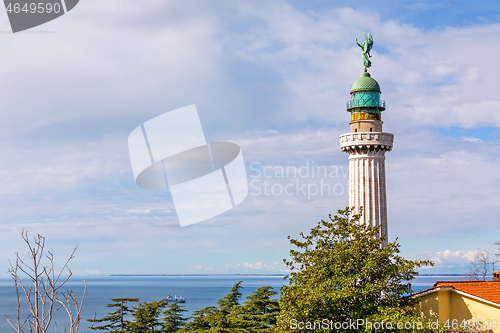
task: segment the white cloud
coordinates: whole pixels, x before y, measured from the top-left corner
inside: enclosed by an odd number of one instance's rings
[[[67,193],[78,193],[78,188],[64,191],[60,194],[48,192],[50,197],[45,200],[35,200],[26,208],[16,200],[2,208],[2,216],[12,218],[10,227],[4,224],[3,234],[5,247],[19,250],[20,246],[11,243],[20,226],[34,232],[41,230],[43,234],[64,248],[81,243],[79,254],[84,259],[79,265],[95,265],[88,269],[114,273],[127,273],[118,263],[107,267],[93,261],[97,258],[105,262],[121,255],[132,263],[125,267],[143,267],[144,273],[176,273],[183,269],[194,272],[193,264],[183,268],[184,259],[180,259],[177,264],[170,264],[171,257],[184,258],[190,264],[203,248],[204,255],[212,258],[202,267],[212,267],[213,272],[224,272],[224,266],[219,262],[226,252],[242,252],[251,257],[257,243],[260,250],[268,252],[268,257],[236,262],[226,269],[232,272],[259,270],[267,272],[280,272],[284,269],[268,263],[285,258],[292,247],[286,239],[289,234],[296,239],[300,231],[308,232],[319,220],[347,205],[347,193],[340,195],[317,195],[308,200],[303,196],[250,196],[235,209],[205,223],[198,228],[180,228],[167,192],[143,190],[134,186],[132,176],[104,186],[114,192],[110,198],[107,191],[75,200],[67,197]],[[472,143],[453,139],[428,132],[397,134],[394,151],[387,154],[387,170],[389,214],[389,234],[391,238],[425,235],[427,247],[434,243],[443,245],[438,233],[456,232],[467,233],[471,244],[480,242],[476,235],[469,235],[471,228],[496,228],[496,205],[500,178],[493,176],[499,162],[493,151],[500,149],[499,145],[481,145],[472,152],[468,148]],[[301,130],[265,133],[255,132],[233,138],[226,134],[228,141],[240,143],[247,165],[257,160],[264,166],[304,166],[312,161],[317,165],[332,165],[348,167],[347,155],[339,151],[338,130],[305,128]],[[168,272],[156,267],[148,271],[146,266],[152,251],[163,254],[159,262],[165,262]],[[272,184],[286,184],[292,179],[271,177],[268,181]],[[306,182],[318,182],[316,178],[307,178]],[[119,193],[115,193],[124,184],[129,184]],[[453,255],[444,252],[436,258]],[[58,205],[48,204],[54,200],[59,200]],[[454,253],[465,250],[449,248]],[[436,240],[430,237],[437,232]],[[345,178],[331,180],[342,182]],[[255,175],[249,168],[249,175]]]
[[[439,265],[448,264],[458,264],[463,266],[473,260],[476,251],[466,251],[468,252],[460,251],[456,251],[444,250],[446,251],[439,252],[429,255],[429,259]]]
[[[461,137],[462,142],[463,141],[470,142],[475,142],[479,143],[483,141],[482,140],[478,138],[472,137]]]
[[[247,263],[243,264],[243,267],[247,268],[260,270],[264,268],[268,268],[270,267],[266,265],[261,262],[256,262],[258,263]]]
[[[271,263],[286,256],[290,246],[285,236],[309,230],[319,219],[347,205],[347,195],[314,197],[311,201],[301,196],[249,197],[235,209],[196,228],[179,228],[168,192],[143,191],[133,184],[126,143],[127,134],[142,122],[171,109],[196,103],[208,139],[239,142],[246,162],[272,166],[301,165],[313,160],[317,165],[348,166],[347,155],[339,151],[338,135],[348,130],[349,114],[345,111],[350,85],[361,71],[361,56],[353,40],[364,30],[375,36],[371,73],[380,82],[388,108],[383,115],[385,130],[396,133],[394,150],[386,155],[390,237],[426,237],[426,246],[440,244],[439,234],[460,233],[468,235],[477,228],[497,232],[500,145],[482,142],[473,135],[454,140],[426,128],[500,126],[499,100],[496,84],[500,69],[495,66],[499,25],[424,30],[347,8],[301,13],[285,1],[188,2],[182,1],[87,1],[67,15],[43,27],[56,33],[5,36],[3,45],[2,92],[0,189],[2,225],[0,259],[22,246],[16,240],[20,227],[41,231],[63,249],[81,243],[81,259],[76,265],[104,273],[126,273],[129,268],[148,273],[174,273],[192,269],[222,271],[228,261],[234,269],[281,271]],[[469,250],[447,247],[451,253],[436,255],[438,260],[459,259]],[[470,242],[479,243],[483,239],[471,234]],[[272,179],[274,185],[288,180]]]
[[[410,5],[406,6],[407,9],[412,10],[425,10],[439,8],[443,8],[450,7],[440,3],[433,3],[417,2]]]
[[[103,134],[112,126],[121,126],[124,135],[140,122],[166,111],[195,102],[203,114],[202,118],[214,132],[224,123],[236,129],[300,126],[307,121],[336,124],[348,121],[345,104],[349,97],[349,87],[361,71],[361,57],[353,39],[368,25],[375,39],[372,74],[381,84],[389,108],[384,115],[394,125],[499,126],[500,117],[490,110],[497,108],[500,102],[495,91],[498,69],[490,65],[497,50],[493,42],[500,29],[500,25],[422,31],[415,27],[345,8],[329,10],[321,13],[301,12],[284,1],[272,2],[256,1],[192,6],[182,2],[145,1],[136,11],[137,4],[127,1],[120,4],[120,11],[112,11],[113,5],[92,1],[49,26],[58,32],[44,35],[42,43],[39,33],[5,40],[5,61],[10,65],[0,69],[5,93],[0,124],[3,136],[13,136],[45,129],[49,126],[89,127]],[[247,23],[244,28],[235,29],[236,21],[245,19]],[[36,62],[28,55],[37,54]]]
[[[199,273],[209,273],[213,272],[213,267],[208,267],[201,265],[194,265],[193,267],[192,265],[188,272],[192,274]]]
[[[65,190],[77,188],[85,182],[104,179],[129,173],[129,165],[128,156],[123,154],[124,150],[119,151],[116,147],[124,144],[115,140],[105,141],[83,142],[64,143],[59,141],[57,145],[51,144],[41,145],[34,141],[32,146],[25,144],[20,144],[13,141],[1,143],[0,158],[4,163],[0,169],[0,195],[9,195],[23,193],[34,193],[44,190]]]
[[[271,264],[267,264],[261,261],[251,263],[247,262],[247,263],[232,265],[228,264],[224,267],[228,270],[232,270],[236,272],[255,273],[259,273],[263,274],[268,273],[288,273],[289,271],[284,264],[279,262],[275,262]]]
[[[74,275],[79,276],[77,275],[86,276],[102,275],[102,273],[98,270],[87,270],[83,271],[73,271]]]
[[[158,203],[154,204],[145,204],[145,206],[141,208],[140,207],[136,208],[128,209],[125,210],[125,213],[130,214],[150,214],[151,212],[158,211],[171,212],[171,210],[167,207],[166,207],[164,203]]]

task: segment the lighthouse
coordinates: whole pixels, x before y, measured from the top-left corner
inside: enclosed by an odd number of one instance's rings
[[[341,150],[349,154],[349,206],[354,208],[355,215],[362,211],[360,223],[368,223],[374,226],[381,226],[379,236],[386,235],[384,247],[387,243],[388,230],[387,217],[387,205],[385,171],[385,153],[392,150],[394,134],[383,132],[381,115],[385,108],[385,101],[380,99],[381,89],[377,81],[371,77],[367,70],[371,65],[369,52],[373,43],[372,35],[365,35],[365,40],[363,44],[356,43],[361,47],[364,64],[364,70],[361,75],[353,84],[351,88],[349,101],[346,108],[350,115],[350,133],[340,135],[340,142]]]

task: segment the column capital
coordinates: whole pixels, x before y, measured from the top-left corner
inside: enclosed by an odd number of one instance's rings
[[[341,150],[350,154],[358,155],[360,154],[373,156],[383,154],[388,151],[391,151],[393,146],[394,135],[390,133],[380,132],[359,132],[357,133],[350,133],[344,134],[339,136],[340,142]]]

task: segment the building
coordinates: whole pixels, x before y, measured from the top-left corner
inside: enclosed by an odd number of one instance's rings
[[[388,236],[386,187],[385,176],[385,153],[392,150],[394,135],[390,133],[384,133],[382,127],[381,112],[385,110],[385,102],[380,99],[381,90],[378,82],[371,77],[367,70],[371,65],[371,61],[367,62],[370,46],[366,53],[364,47],[367,42],[367,36],[365,36],[365,42],[362,47],[365,61],[365,67],[361,77],[356,80],[352,86],[350,94],[352,99],[347,103],[347,111],[351,113],[350,133],[341,135],[340,140],[341,150],[349,154],[349,206],[355,208],[354,213],[358,213],[362,210],[362,216],[360,220],[363,223],[369,223],[374,226],[381,226],[380,235]],[[387,238],[383,244],[387,244]],[[369,35],[369,40],[373,43]]]
[[[439,320],[439,323],[448,324],[450,329],[457,329],[452,325],[458,325],[477,326],[485,332],[491,332],[500,333],[500,272],[494,272],[493,281],[439,281],[434,284],[432,288],[411,295],[411,297],[417,301],[415,305],[417,312],[425,316],[428,320],[433,321]]]

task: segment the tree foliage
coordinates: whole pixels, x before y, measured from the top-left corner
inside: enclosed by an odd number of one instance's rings
[[[270,286],[269,286],[259,288],[250,295],[245,298],[244,305],[234,307],[230,314],[228,316],[233,328],[235,328],[239,332],[269,332],[269,328],[276,324],[276,317],[279,311],[279,305],[278,300],[270,298],[277,294]]]
[[[268,286],[259,288],[250,295],[246,297],[243,305],[238,304],[241,298],[242,281],[235,283],[227,295],[218,301],[218,307],[211,306],[194,312],[189,321],[177,332],[216,332],[220,333],[227,332],[270,332],[276,321],[276,316],[278,312],[278,301],[270,298],[277,294]]]
[[[242,288],[242,280],[233,285],[228,294],[217,302],[218,306],[217,310],[212,313],[210,317],[211,323],[210,321],[211,330],[217,332],[231,332],[230,328],[234,328],[234,323],[231,322],[231,318],[229,315],[235,307],[239,305],[239,302],[242,296],[241,290]]]
[[[128,303],[138,302],[140,298],[115,298],[111,300],[115,303],[108,303],[105,307],[112,308],[117,308],[113,311],[108,313],[108,316],[98,319],[86,319],[90,322],[97,323],[104,323],[101,325],[91,327],[94,330],[104,330],[111,333],[120,333],[127,332],[127,328],[131,323],[123,318],[127,315],[133,311],[125,304]]]
[[[129,331],[135,333],[162,333],[163,323],[161,322],[159,317],[162,311],[166,304],[166,300],[159,300],[161,301],[144,302],[140,302],[138,306],[134,307],[134,311],[132,314],[134,321],[130,323],[129,327]]]
[[[243,281],[239,281],[233,285],[228,294],[224,298],[220,299],[217,303],[219,306],[219,311],[226,315],[230,312],[234,306],[239,305],[239,302],[242,296],[241,289],[243,288],[242,285]]]
[[[405,306],[401,307],[380,307],[378,312],[366,318],[365,323],[359,331],[368,333],[383,332],[414,333],[414,332],[423,333],[444,333],[448,332],[447,328],[442,324],[433,323],[430,326],[429,324],[422,315],[416,314],[411,306]],[[458,331],[455,333],[466,333],[462,331]],[[374,323],[383,323],[381,326]]]
[[[194,311],[193,315],[190,317],[191,320],[185,324],[178,332],[192,332],[196,333],[200,332],[209,331],[212,327],[212,323],[215,321],[217,309],[215,306],[210,306],[200,310]]]
[[[277,326],[278,332],[287,332],[292,331],[290,324],[292,320],[299,322],[312,322],[327,319],[333,322],[344,322],[350,319],[363,319],[379,313],[380,309],[403,308],[411,302],[405,296],[412,292],[410,281],[419,273],[415,269],[425,265],[433,265],[430,261],[416,261],[408,260],[398,255],[400,245],[395,241],[383,246],[384,237],[378,238],[379,227],[359,223],[360,215],[353,215],[351,208],[346,208],[333,217],[329,215],[329,221],[320,221],[311,231],[309,235],[300,234],[303,239],[299,240],[289,238],[291,243],[297,248],[290,251],[291,260],[283,260],[291,271],[287,278],[289,283],[281,288],[280,309]],[[298,333],[302,330],[292,330]],[[327,329],[323,331],[335,331]]]
[[[181,326],[183,326],[187,319],[183,317],[182,314],[187,311],[180,305],[176,302],[174,302],[169,304],[164,312],[165,318],[164,316],[163,332],[169,333],[172,332],[177,332]]]
[[[385,238],[379,238],[379,228],[359,222],[360,215],[352,215],[352,209],[347,208],[325,221],[321,221],[306,235],[302,232],[300,240],[288,238],[296,248],[290,251],[290,260],[284,261],[290,270],[288,284],[282,287],[280,300],[272,299],[277,294],[268,286],[259,288],[246,297],[244,303],[240,304],[242,296],[242,281],[235,283],[227,295],[217,302],[218,307],[212,306],[193,312],[188,321],[183,317],[184,308],[175,302],[164,311],[166,300],[139,303],[132,314],[134,321],[126,326],[126,332],[142,333],[151,332],[215,332],[219,333],[232,332],[338,332],[385,332],[391,330],[363,325],[338,328],[330,325],[360,320],[390,324],[394,327],[399,323],[422,323],[422,329],[398,328],[399,332],[431,332],[424,323],[424,318],[414,312],[411,299],[407,296],[412,293],[410,281],[418,274],[417,268],[434,263],[427,261],[408,260],[400,256],[400,245],[395,241],[384,246]],[[292,327],[292,323],[323,323],[326,318],[330,327]],[[163,310],[163,322],[159,319]]]

